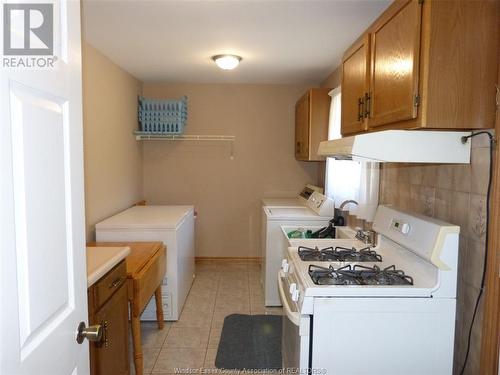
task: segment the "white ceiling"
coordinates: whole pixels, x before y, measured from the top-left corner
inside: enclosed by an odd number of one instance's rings
[[[176,1],[158,0],[154,1],[134,0],[84,0],[83,16],[85,39],[119,65],[141,80],[149,81],[213,83],[221,82],[240,83],[320,83],[339,63],[343,52],[388,5],[390,0],[270,1]],[[209,59],[213,54],[230,53],[242,56],[243,60],[235,71],[222,71]]]

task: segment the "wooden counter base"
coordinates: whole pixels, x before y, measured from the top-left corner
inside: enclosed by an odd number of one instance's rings
[[[156,303],[156,313],[159,330],[164,328],[161,286],[166,270],[166,247],[160,242],[94,242],[87,245],[90,247],[99,246],[127,246],[131,248],[131,253],[126,259],[128,298],[130,305],[130,309],[134,354],[134,364],[137,375],[143,375],[143,356],[141,340],[140,317],[152,296],[154,295]]]

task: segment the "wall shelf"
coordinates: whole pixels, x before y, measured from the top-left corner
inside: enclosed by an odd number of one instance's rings
[[[177,141],[231,141],[231,142],[235,141],[236,137],[231,135],[183,135],[161,134],[148,134],[141,132],[135,132],[136,140],[154,140]]]
[[[226,142],[230,142],[230,159],[233,160],[234,158],[234,142],[236,139],[236,137],[232,135],[185,135],[163,134],[153,134],[137,131],[134,133],[137,141],[213,141],[217,142],[219,141]]]

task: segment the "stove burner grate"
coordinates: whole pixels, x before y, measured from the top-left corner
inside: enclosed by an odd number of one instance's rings
[[[338,261],[378,262],[382,261],[382,257],[369,247],[358,250],[355,248],[336,247],[334,251],[330,250],[332,248],[323,249],[325,256],[330,256],[333,260]]]
[[[311,248],[303,246],[299,246],[298,251],[299,257],[304,261],[338,261],[343,262],[347,261],[358,262],[378,262],[382,261],[382,257],[375,251],[368,247],[358,250],[354,247],[350,249],[348,248],[338,246],[334,248],[330,247],[324,248],[319,251],[319,247]]]
[[[396,269],[395,264],[382,269],[376,265],[369,267],[361,265],[348,265],[336,269],[331,266],[325,267],[314,265],[310,265],[308,271],[309,274],[314,283],[318,285],[413,285],[413,278],[405,274],[404,271]]]
[[[326,248],[321,250],[320,251],[318,247],[312,248],[311,248],[303,246],[299,246],[298,249],[298,253],[300,258],[304,261],[311,261],[324,260],[323,257],[323,252],[330,249],[333,250],[333,247]]]

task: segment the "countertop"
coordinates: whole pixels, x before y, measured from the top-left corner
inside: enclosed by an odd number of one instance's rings
[[[155,255],[164,246],[162,242],[155,241],[153,242],[88,242],[87,247],[130,247],[130,254],[126,260],[127,276],[130,278],[135,278],[141,271],[143,267],[147,265],[151,257]]]
[[[87,247],[86,250],[87,276],[87,286],[90,287],[116,265],[130,254],[131,249],[127,246],[121,246],[117,247]]]

